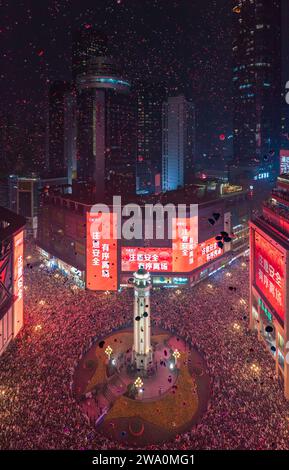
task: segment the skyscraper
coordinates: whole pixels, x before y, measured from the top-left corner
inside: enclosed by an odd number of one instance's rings
[[[154,193],[155,189],[155,182],[156,176],[161,174],[162,148],[162,106],[166,93],[166,89],[165,85],[161,83],[157,84],[148,82],[142,82],[137,84],[137,88],[136,92],[137,98],[137,166],[136,170],[137,174],[137,194],[147,194]]]
[[[73,86],[70,82],[56,81],[51,86],[49,92],[49,140],[48,144],[49,150],[49,172],[54,177],[67,176],[70,182],[74,175],[76,168],[76,94]]]
[[[281,108],[281,0],[273,0],[269,2],[264,0],[237,0],[233,9],[233,95],[234,113],[233,117],[234,145],[234,156],[236,161],[246,164],[270,163],[277,166],[280,143]]]
[[[85,24],[73,33],[72,56],[72,74],[74,78],[87,72],[88,65],[92,57],[106,57],[108,54],[107,38],[104,34],[88,24]]]
[[[289,150],[289,26],[289,2],[286,0],[282,0],[282,129],[282,149]]]
[[[76,76],[78,95],[77,150],[78,153],[77,166],[77,178],[95,183],[97,196],[101,198],[106,193],[119,194],[123,191],[128,192],[135,192],[136,140],[136,107],[130,92],[130,82],[121,76],[114,60],[108,56],[93,56],[86,58],[86,71]],[[103,36],[99,35],[101,45],[98,49],[95,44],[97,54],[104,47]]]
[[[174,190],[184,186],[188,182],[193,172],[195,139],[195,114],[194,105],[186,99],[184,95],[180,95],[175,97],[169,97],[167,101],[163,103],[162,114],[162,190],[167,191]]]

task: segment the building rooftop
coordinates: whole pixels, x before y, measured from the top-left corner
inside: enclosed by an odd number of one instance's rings
[[[210,190],[205,182],[204,184],[193,184],[184,188],[155,195],[148,195],[122,194],[121,199],[122,205],[129,204],[136,204],[140,206],[143,206],[147,204],[160,204],[164,205],[169,204],[184,204],[188,205],[193,204],[206,204],[226,198],[241,194],[246,195],[247,191],[242,189],[240,186],[224,185],[217,184],[215,190]],[[71,194],[61,194],[61,192],[50,191],[48,196],[58,196],[63,199],[77,203],[89,206],[99,203],[100,204],[105,204],[109,206],[113,204],[113,195],[106,195],[101,201],[96,198],[94,187],[85,183],[79,186],[75,186],[75,191]]]
[[[12,236],[19,231],[24,228],[26,222],[25,218],[11,211],[0,206],[0,241],[3,241]]]
[[[286,250],[289,250],[289,238],[285,234],[281,233],[279,229],[272,224],[267,219],[265,216],[261,215],[252,221],[253,224],[257,227],[264,231],[267,235],[271,237],[281,246]]]

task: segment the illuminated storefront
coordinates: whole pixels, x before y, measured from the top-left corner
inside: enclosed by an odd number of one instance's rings
[[[39,218],[39,228],[37,236],[37,243],[42,252],[42,257],[47,260],[50,269],[59,269],[65,273],[74,268],[76,277],[80,273],[87,289],[95,291],[115,291],[120,286],[129,285],[128,281],[132,273],[143,267],[151,273],[154,286],[179,286],[194,285],[219,270],[244,249],[241,242],[232,252],[232,243],[227,243],[222,249],[215,238],[224,231],[231,234],[231,218],[239,221],[239,211],[234,212],[234,202],[236,195],[230,195],[229,199],[225,195],[219,200],[207,200],[202,204],[182,204],[182,211],[174,204],[175,212],[170,220],[166,212],[163,217],[158,217],[156,209],[150,236],[146,237],[146,221],[147,205],[140,205],[142,230],[139,237],[127,237],[124,232],[128,226],[128,220],[121,205],[106,206],[109,210],[102,213],[101,219],[108,228],[108,234],[104,234],[99,223],[98,213],[92,213],[93,207],[89,202],[85,203],[66,197],[51,195],[45,199]],[[238,205],[244,200],[244,195],[238,192]],[[212,224],[212,217],[216,218]]]
[[[276,374],[282,377],[284,381],[285,396],[289,399],[289,365],[286,361],[286,355],[289,351],[286,352],[286,346],[288,339],[287,293],[288,289],[286,280],[288,277],[288,256],[289,244],[281,235],[274,232],[270,233],[266,226],[257,220],[251,223],[250,232],[250,278],[251,290],[250,313],[250,325],[251,329],[257,332],[259,340],[263,342],[276,364]]]
[[[23,318],[24,298],[24,267],[23,263],[24,253],[24,235],[25,220],[24,218],[4,208],[0,207],[0,356],[12,340],[16,337],[23,326],[24,316]]]

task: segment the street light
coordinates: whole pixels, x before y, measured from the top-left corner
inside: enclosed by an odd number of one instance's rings
[[[135,380],[134,385],[138,390],[142,389],[142,388],[144,384],[141,378],[139,377]]]
[[[107,346],[106,350],[105,348],[105,354],[108,356],[109,360],[111,356],[113,351],[111,347],[109,346]]]
[[[181,356],[180,352],[176,349],[175,350],[173,353],[173,356],[175,359],[176,362],[178,358],[179,359]]]

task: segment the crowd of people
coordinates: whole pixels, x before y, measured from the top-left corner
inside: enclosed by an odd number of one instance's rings
[[[132,322],[133,302],[132,289],[128,288],[116,293],[93,293],[74,287],[72,283],[57,272],[49,272],[44,266],[30,266],[25,269],[25,326],[21,334],[0,358],[0,449],[111,449],[119,446],[98,433],[88,420],[71,392],[72,374],[82,352],[94,341]],[[174,332],[198,349],[204,355],[212,380],[212,388],[209,408],[198,424],[189,431],[176,437],[174,441],[149,448],[178,449],[289,449],[289,407],[283,395],[283,388],[275,374],[275,364],[264,347],[248,329],[248,263],[242,258],[194,288],[153,290],[151,298],[152,302],[151,312],[153,323]]]

